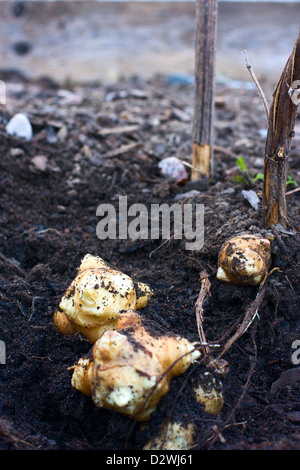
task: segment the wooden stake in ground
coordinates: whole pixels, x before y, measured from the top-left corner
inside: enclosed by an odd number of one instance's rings
[[[194,112],[193,135],[192,166],[191,179],[194,180],[198,179],[202,176],[209,176],[212,170],[213,154],[213,135],[212,128],[214,104],[214,86],[215,64],[216,31],[218,3],[217,0],[196,0],[196,38],[195,51],[196,55],[195,60],[195,91]]]
[[[279,224],[285,228],[287,227],[286,185],[288,168],[288,161],[297,113],[298,109],[299,99],[295,99],[295,89],[300,83],[300,34],[299,34],[292,53],[288,60],[278,83],[273,94],[273,101],[270,109],[268,123],[268,130],[265,149],[264,192],[264,197],[263,220],[265,226],[269,228],[273,225]]]

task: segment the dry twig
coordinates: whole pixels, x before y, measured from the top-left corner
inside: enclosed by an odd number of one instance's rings
[[[192,353],[196,350],[196,348],[193,350],[189,351],[189,352],[182,355],[171,364],[157,379],[155,383],[147,395],[137,414],[136,413],[136,417],[138,417],[148,405],[151,396],[164,378],[167,373],[181,360],[186,356]],[[126,450],[129,440],[129,438],[136,424],[136,420],[135,419],[128,433],[126,443]],[[187,377],[179,391],[177,396],[178,396],[184,387],[189,377],[190,377],[191,371],[190,372]],[[170,412],[169,417],[171,416],[173,409],[172,407],[171,414]]]
[[[279,246],[281,247],[285,254],[286,255],[288,255],[288,251],[283,241],[278,232],[278,228],[277,230],[276,226],[272,226],[271,229],[271,230],[277,241]]]
[[[268,121],[269,113],[269,109],[266,98],[262,89],[257,78],[251,65],[248,58],[246,50],[245,50],[243,51],[242,51],[245,57],[246,62],[246,66],[249,72],[252,79],[255,84],[260,96],[264,106],[266,114],[267,119]]]
[[[256,317],[258,317],[258,311],[264,297],[266,288],[266,282],[268,278],[271,274],[280,268],[274,268],[271,272],[267,273],[260,285],[258,292],[255,299],[247,308],[243,319],[237,330],[233,336],[228,340],[219,356],[215,360],[220,360],[221,358],[231,347],[248,329],[253,322]]]
[[[203,350],[204,355],[211,356],[211,351],[206,339],[205,333],[203,327],[203,304],[207,295],[210,295],[210,290],[211,284],[208,278],[208,274],[204,271],[200,272],[201,285],[201,289],[199,294],[195,305],[197,326],[200,342],[201,347]]]
[[[257,362],[257,348],[255,340],[256,324],[251,333],[252,340],[254,347],[254,355],[251,361],[250,367],[247,375],[247,379],[245,385],[243,386],[243,390],[240,396],[235,405],[229,414],[226,420],[222,426],[213,426],[214,435],[211,439],[210,446],[214,443],[224,429],[230,427],[230,425],[234,425],[234,421],[236,412],[240,406],[246,394],[250,384],[253,373],[254,373]]]
[[[226,373],[228,366],[227,362],[223,360],[215,359],[212,354],[210,347],[211,345],[207,342],[206,337],[203,326],[204,314],[203,305],[207,295],[210,295],[210,290],[211,284],[208,278],[208,276],[205,270],[200,273],[201,287],[200,292],[196,301],[195,306],[197,326],[200,340],[200,345],[204,355],[204,359],[207,364],[215,369],[218,373],[222,374]]]
[[[30,443],[22,439],[18,434],[13,428],[12,424],[7,420],[0,418],[0,436],[2,436],[9,442],[13,445],[15,449],[19,449],[25,447],[25,448],[29,448],[36,449],[36,447]]]
[[[17,261],[8,258],[4,255],[1,252],[0,255],[0,262],[1,262],[16,271],[19,275],[23,276],[25,275],[24,271],[20,268]]]
[[[130,125],[126,126],[117,127],[107,128],[101,128],[97,135],[104,136],[112,134],[125,134],[133,132],[139,130],[140,126],[136,125]]]
[[[102,158],[111,158],[122,155],[123,154],[131,151],[141,146],[141,143],[139,142],[134,142],[132,143],[123,145],[115,149],[109,151],[102,155]]]
[[[296,188],[296,189],[289,191],[286,193],[286,196],[297,192],[300,191],[300,188]]]

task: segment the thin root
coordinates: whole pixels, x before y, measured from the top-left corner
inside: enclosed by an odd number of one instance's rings
[[[265,276],[260,285],[255,299],[247,308],[244,317],[235,334],[229,339],[225,345],[223,350],[217,358],[218,361],[230,348],[248,329],[253,322],[256,317],[258,317],[258,311],[261,304],[263,300],[266,288],[266,282],[269,277],[274,272],[280,269],[276,267],[268,273]]]
[[[207,341],[203,326],[204,317],[204,313],[203,304],[207,296],[210,295],[210,290],[211,284],[208,278],[209,277],[205,270],[200,273],[201,287],[200,292],[198,296],[197,300],[195,304],[196,318],[198,331],[200,342],[201,349],[204,355],[204,358],[207,364],[215,369],[218,374],[224,375],[227,371],[228,367],[228,363],[224,360],[214,359],[213,355],[211,351],[211,347],[220,346],[218,345],[212,345]]]

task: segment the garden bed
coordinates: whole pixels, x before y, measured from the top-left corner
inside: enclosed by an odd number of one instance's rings
[[[223,334],[230,332],[257,294],[257,287],[243,287],[225,284],[216,279],[218,251],[227,238],[244,231],[270,236],[271,232],[262,226],[261,205],[256,211],[243,196],[242,190],[254,190],[261,200],[262,180],[254,177],[262,173],[266,123],[263,107],[256,90],[248,86],[233,87],[219,82],[216,89],[214,178],[210,181],[171,183],[159,172],[158,163],[165,157],[174,156],[190,162],[193,106],[193,86],[175,77],[158,76],[146,81],[135,77],[110,85],[96,85],[63,90],[50,80],[31,82],[15,78],[7,88],[8,97],[0,128],[1,147],[0,320],[0,338],[6,345],[6,363],[0,366],[0,449],[138,450],[159,433],[164,422],[177,420],[195,425],[194,449],[300,449],[299,382],[295,381],[283,385],[271,395],[271,386],[283,372],[296,366],[292,362],[292,342],[300,339],[299,302],[299,192],[288,194],[289,233],[277,231],[272,243],[272,267],[280,268],[268,279],[266,293],[259,312],[259,317],[225,355],[230,370],[222,378],[225,406],[218,415],[208,415],[194,397],[192,386],[205,369],[201,363],[171,381],[170,391],[161,401],[147,426],[143,426],[118,413],[96,407],[90,398],[71,387],[71,368],[92,346],[79,335],[63,337],[53,323],[53,314],[65,290],[74,278],[81,259],[88,253],[100,256],[115,267],[152,287],[154,295],[141,313],[145,323],[195,341],[199,340],[194,306],[200,290],[200,272],[207,271],[211,284],[210,296],[204,304],[204,328],[209,342],[224,344]],[[127,196],[129,205],[137,202],[145,205],[180,202],[204,205],[204,246],[199,250],[186,250],[185,240],[130,240],[99,240],[96,234],[98,205],[108,202],[118,208],[119,196]],[[32,124],[35,137],[27,142],[8,135],[5,129],[6,121],[17,112],[26,112]],[[300,148],[298,120],[289,169],[291,191],[300,180],[297,170]],[[237,161],[242,156],[252,183],[241,180]]]

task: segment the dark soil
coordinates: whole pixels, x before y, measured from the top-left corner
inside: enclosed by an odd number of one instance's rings
[[[266,293],[259,312],[259,317],[225,355],[230,370],[222,379],[225,403],[222,412],[215,416],[206,414],[193,395],[193,384],[205,369],[201,363],[171,381],[170,391],[161,401],[148,426],[141,426],[121,414],[95,407],[91,399],[72,388],[70,367],[90,350],[90,344],[78,335],[63,337],[53,324],[53,313],[64,291],[73,279],[82,258],[86,253],[98,255],[135,279],[148,283],[154,289],[154,295],[141,313],[146,322],[156,324],[160,328],[197,342],[198,336],[194,306],[200,289],[200,271],[207,270],[211,284],[211,294],[204,305],[204,327],[208,340],[223,345],[257,294],[257,288],[228,285],[216,280],[218,252],[225,239],[243,231],[271,235],[262,226],[261,209],[254,210],[240,192],[251,187],[233,177],[238,174],[236,158],[243,155],[251,178],[262,172],[266,122],[263,108],[255,89],[231,88],[217,84],[215,127],[216,146],[213,181],[176,184],[168,182],[159,172],[158,163],[162,158],[174,155],[188,162],[191,154],[191,119],[193,107],[193,86],[171,83],[164,77],[155,77],[147,83],[135,77],[112,86],[97,85],[70,90],[72,94],[63,92],[49,80],[32,83],[15,78],[8,88],[8,96],[0,127],[1,153],[0,314],[0,338],[6,344],[6,364],[0,365],[0,449],[90,449],[139,450],[157,433],[168,419],[195,423],[195,449],[300,449],[299,380],[284,384],[271,395],[271,386],[283,372],[296,366],[292,361],[292,342],[300,339],[299,302],[299,192],[288,195],[289,234],[278,231],[272,243],[272,267],[280,268],[268,279]],[[98,205],[107,201],[118,207],[118,196],[128,195],[128,204],[174,203],[179,194],[185,194],[193,189],[199,191],[180,200],[205,206],[205,242],[200,252],[185,250],[185,240],[99,240],[96,235]],[[5,124],[12,115],[22,110],[27,113],[33,125],[34,137],[29,143],[6,135]],[[300,153],[299,139],[296,135],[290,160],[289,175],[300,184],[296,168]],[[129,151],[112,157],[108,152],[133,143],[138,144]],[[43,155],[48,159],[46,169],[36,167],[31,158]],[[102,130],[123,126],[137,126],[121,133],[110,133]],[[252,187],[261,199],[262,183],[258,178]]]

